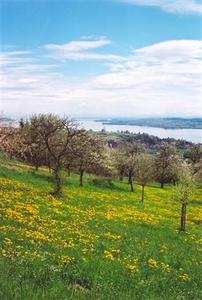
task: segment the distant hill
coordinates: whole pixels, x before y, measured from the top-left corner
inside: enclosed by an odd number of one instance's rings
[[[19,121],[11,118],[9,117],[1,117],[0,120],[0,127],[18,127],[19,125]]]
[[[107,120],[98,120],[100,121],[105,125],[109,124],[112,125],[127,125],[144,126],[161,128],[168,129],[202,129],[202,118],[176,118],[173,117],[169,118],[133,118],[135,119],[127,118],[119,118]]]
[[[14,121],[12,118],[8,117],[0,117],[0,120],[6,122]]]

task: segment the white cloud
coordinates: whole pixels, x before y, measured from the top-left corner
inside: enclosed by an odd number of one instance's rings
[[[81,53],[77,52],[73,53],[64,52],[62,53],[56,52],[58,53],[54,53],[51,57],[57,60],[64,61],[62,62],[72,60],[72,61],[91,60],[112,62],[115,61],[121,61],[125,59],[122,56],[109,54],[88,53],[81,52]]]
[[[32,56],[24,55],[24,63],[22,55],[15,54],[7,56],[7,63],[0,70],[2,74],[0,110],[4,110],[5,113],[14,115],[37,112],[52,112],[77,116],[112,116],[173,115],[200,115],[202,112],[201,71],[202,41],[186,40],[179,40],[177,41],[168,41],[149,46],[144,48],[133,50],[131,54],[120,61],[111,60],[108,71],[102,74],[92,77],[82,77],[68,76],[56,70],[53,64],[47,65],[41,64],[36,60],[32,60]],[[19,55],[21,60],[18,61]]]
[[[107,45],[111,44],[110,40],[109,40],[105,37],[100,37],[99,39],[95,40],[86,40],[72,41],[68,43],[60,45],[56,44],[49,44],[44,46],[44,48],[52,50],[56,50],[64,52],[69,52],[71,53],[85,51],[90,49],[94,49]]]
[[[92,37],[88,36],[84,37],[82,37],[82,40],[74,41],[64,44],[49,44],[44,46],[45,49],[48,50],[51,55],[51,57],[57,60],[66,61],[71,60],[75,61],[86,60],[109,61],[116,61],[123,60],[123,57],[119,56],[120,55],[106,54],[102,54],[94,52],[87,52],[90,50],[95,50],[107,45],[111,45],[111,41],[109,40],[105,37],[101,37],[96,39]]]
[[[25,63],[23,62],[33,61],[33,59],[25,56],[31,54],[31,51],[3,51],[1,52],[0,53],[0,65],[1,67],[5,66],[3,65],[8,66],[8,64],[12,65],[14,64]]]
[[[172,59],[172,60],[177,58],[183,60],[184,58],[186,59],[190,59],[190,57],[197,58],[201,58],[202,45],[201,41],[197,40],[173,40],[171,41],[167,41],[159,43],[140,49],[134,50],[135,55],[136,54],[142,54],[151,57],[159,59],[165,58]]]
[[[128,57],[126,62],[111,65],[111,72],[97,77],[95,85],[109,90],[114,90],[114,94],[118,94],[118,97],[122,97],[123,103],[128,102],[128,110],[127,114],[129,114],[130,108],[133,113],[161,115],[172,114],[197,115],[202,114],[202,108],[201,73],[202,41],[180,40],[178,41],[170,41],[164,42],[140,49],[135,50],[132,55]]]
[[[201,15],[202,13],[202,5],[200,0],[116,0],[116,1],[128,3],[133,5],[150,6],[159,7],[163,10],[171,13],[184,14],[196,14]]]

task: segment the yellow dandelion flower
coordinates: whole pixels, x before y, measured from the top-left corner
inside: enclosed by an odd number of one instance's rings
[[[182,281],[190,281],[191,279],[191,278],[188,274],[184,273],[184,274],[178,276],[178,279]]]
[[[148,260],[149,267],[153,268],[157,268],[158,266],[157,265],[157,261],[151,258],[151,259]]]

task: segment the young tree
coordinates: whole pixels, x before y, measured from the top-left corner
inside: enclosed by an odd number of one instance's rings
[[[182,205],[181,208],[181,216],[180,227],[180,231],[185,231],[186,227],[186,220],[187,210],[187,206],[193,193],[195,186],[195,178],[192,171],[189,166],[185,165],[184,165],[179,173],[178,180],[177,184],[174,189],[174,196],[176,200],[180,201]]]
[[[125,166],[128,177],[128,183],[129,183],[131,188],[131,192],[134,192],[134,188],[133,183],[134,178],[136,169],[137,157],[137,155],[143,152],[144,152],[144,147],[142,144],[136,143],[129,143],[125,144],[124,148],[123,148],[125,152],[126,158]]]
[[[61,171],[67,160],[70,149],[70,145],[75,138],[81,133],[77,128],[77,124],[73,121],[65,117],[61,118],[58,116],[50,114],[46,115],[42,114],[37,116],[32,116],[29,122],[30,128],[30,132],[36,134],[38,138],[42,141],[47,151],[49,164],[49,167],[53,170],[55,182],[55,186],[53,194],[59,197],[62,193],[62,182]]]
[[[198,180],[202,182],[202,157],[199,162],[196,163],[194,167],[194,171]]]
[[[176,149],[173,147],[169,145],[165,144],[166,145],[161,146],[159,153],[156,155],[155,162],[155,175],[156,181],[160,183],[161,187],[162,188],[163,188],[165,183],[171,182],[176,176],[177,168],[179,160]]]
[[[8,154],[10,159],[11,159],[14,157],[20,159],[24,159],[25,156],[28,150],[28,148],[23,137],[22,136],[18,128],[1,128],[0,133],[0,149]]]
[[[188,150],[184,153],[184,157],[187,161],[189,163],[192,165],[194,173],[196,174],[199,179],[201,179],[202,177],[202,146],[201,144],[197,144],[195,145],[194,145]]]
[[[194,145],[184,153],[184,158],[190,159],[190,161],[194,164],[198,163],[202,158],[202,145],[200,144],[196,144]]]
[[[126,171],[126,158],[127,160],[126,153],[122,150],[124,149],[118,149],[112,152],[113,164],[117,174],[120,181],[123,181],[123,177],[125,176],[127,172]]]
[[[154,159],[152,155],[143,153],[137,156],[136,165],[136,172],[135,179],[140,183],[142,187],[141,201],[143,204],[144,200],[144,189],[147,184],[153,180],[154,176]]]
[[[100,142],[100,150],[98,151],[98,155],[95,161],[95,163],[93,163],[89,169],[89,173],[102,177],[107,177],[109,181],[111,180],[110,178],[114,176],[115,176],[113,161],[113,154],[112,156],[113,150],[107,146],[105,138],[100,137],[96,139]]]
[[[103,141],[100,139],[89,135],[87,132],[83,131],[81,135],[76,139],[73,142],[71,148],[74,157],[73,162],[75,168],[78,169],[80,176],[80,185],[82,188],[83,184],[83,176],[86,171],[87,171],[91,172],[93,168],[95,168],[99,166],[104,158],[104,151],[105,153],[104,145]]]
[[[47,160],[46,162],[47,154],[46,147],[44,142],[42,138],[38,132],[34,128],[32,123],[28,121],[24,122],[23,120],[23,125],[24,126],[20,125],[20,130],[21,136],[25,142],[27,146],[27,150],[24,159],[27,163],[29,163],[34,166],[36,171],[38,171],[38,168],[43,165],[47,165]]]

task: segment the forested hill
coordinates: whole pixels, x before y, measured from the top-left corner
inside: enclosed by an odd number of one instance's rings
[[[119,118],[107,120],[100,120],[98,121],[102,121],[103,124],[120,125],[129,125],[142,126],[155,127],[167,129],[202,129],[202,118],[171,118],[123,118]]]
[[[188,149],[193,146],[193,143],[182,139],[166,138],[161,138],[145,133],[130,133],[129,131],[125,131],[117,133],[110,133],[103,131],[95,134],[100,135],[104,137],[105,137],[110,148],[115,148],[119,147],[122,143],[128,142],[130,143],[137,142],[142,144],[146,146],[146,148],[150,149],[155,151],[159,149],[162,145],[167,144],[175,147],[179,150],[184,150]]]

